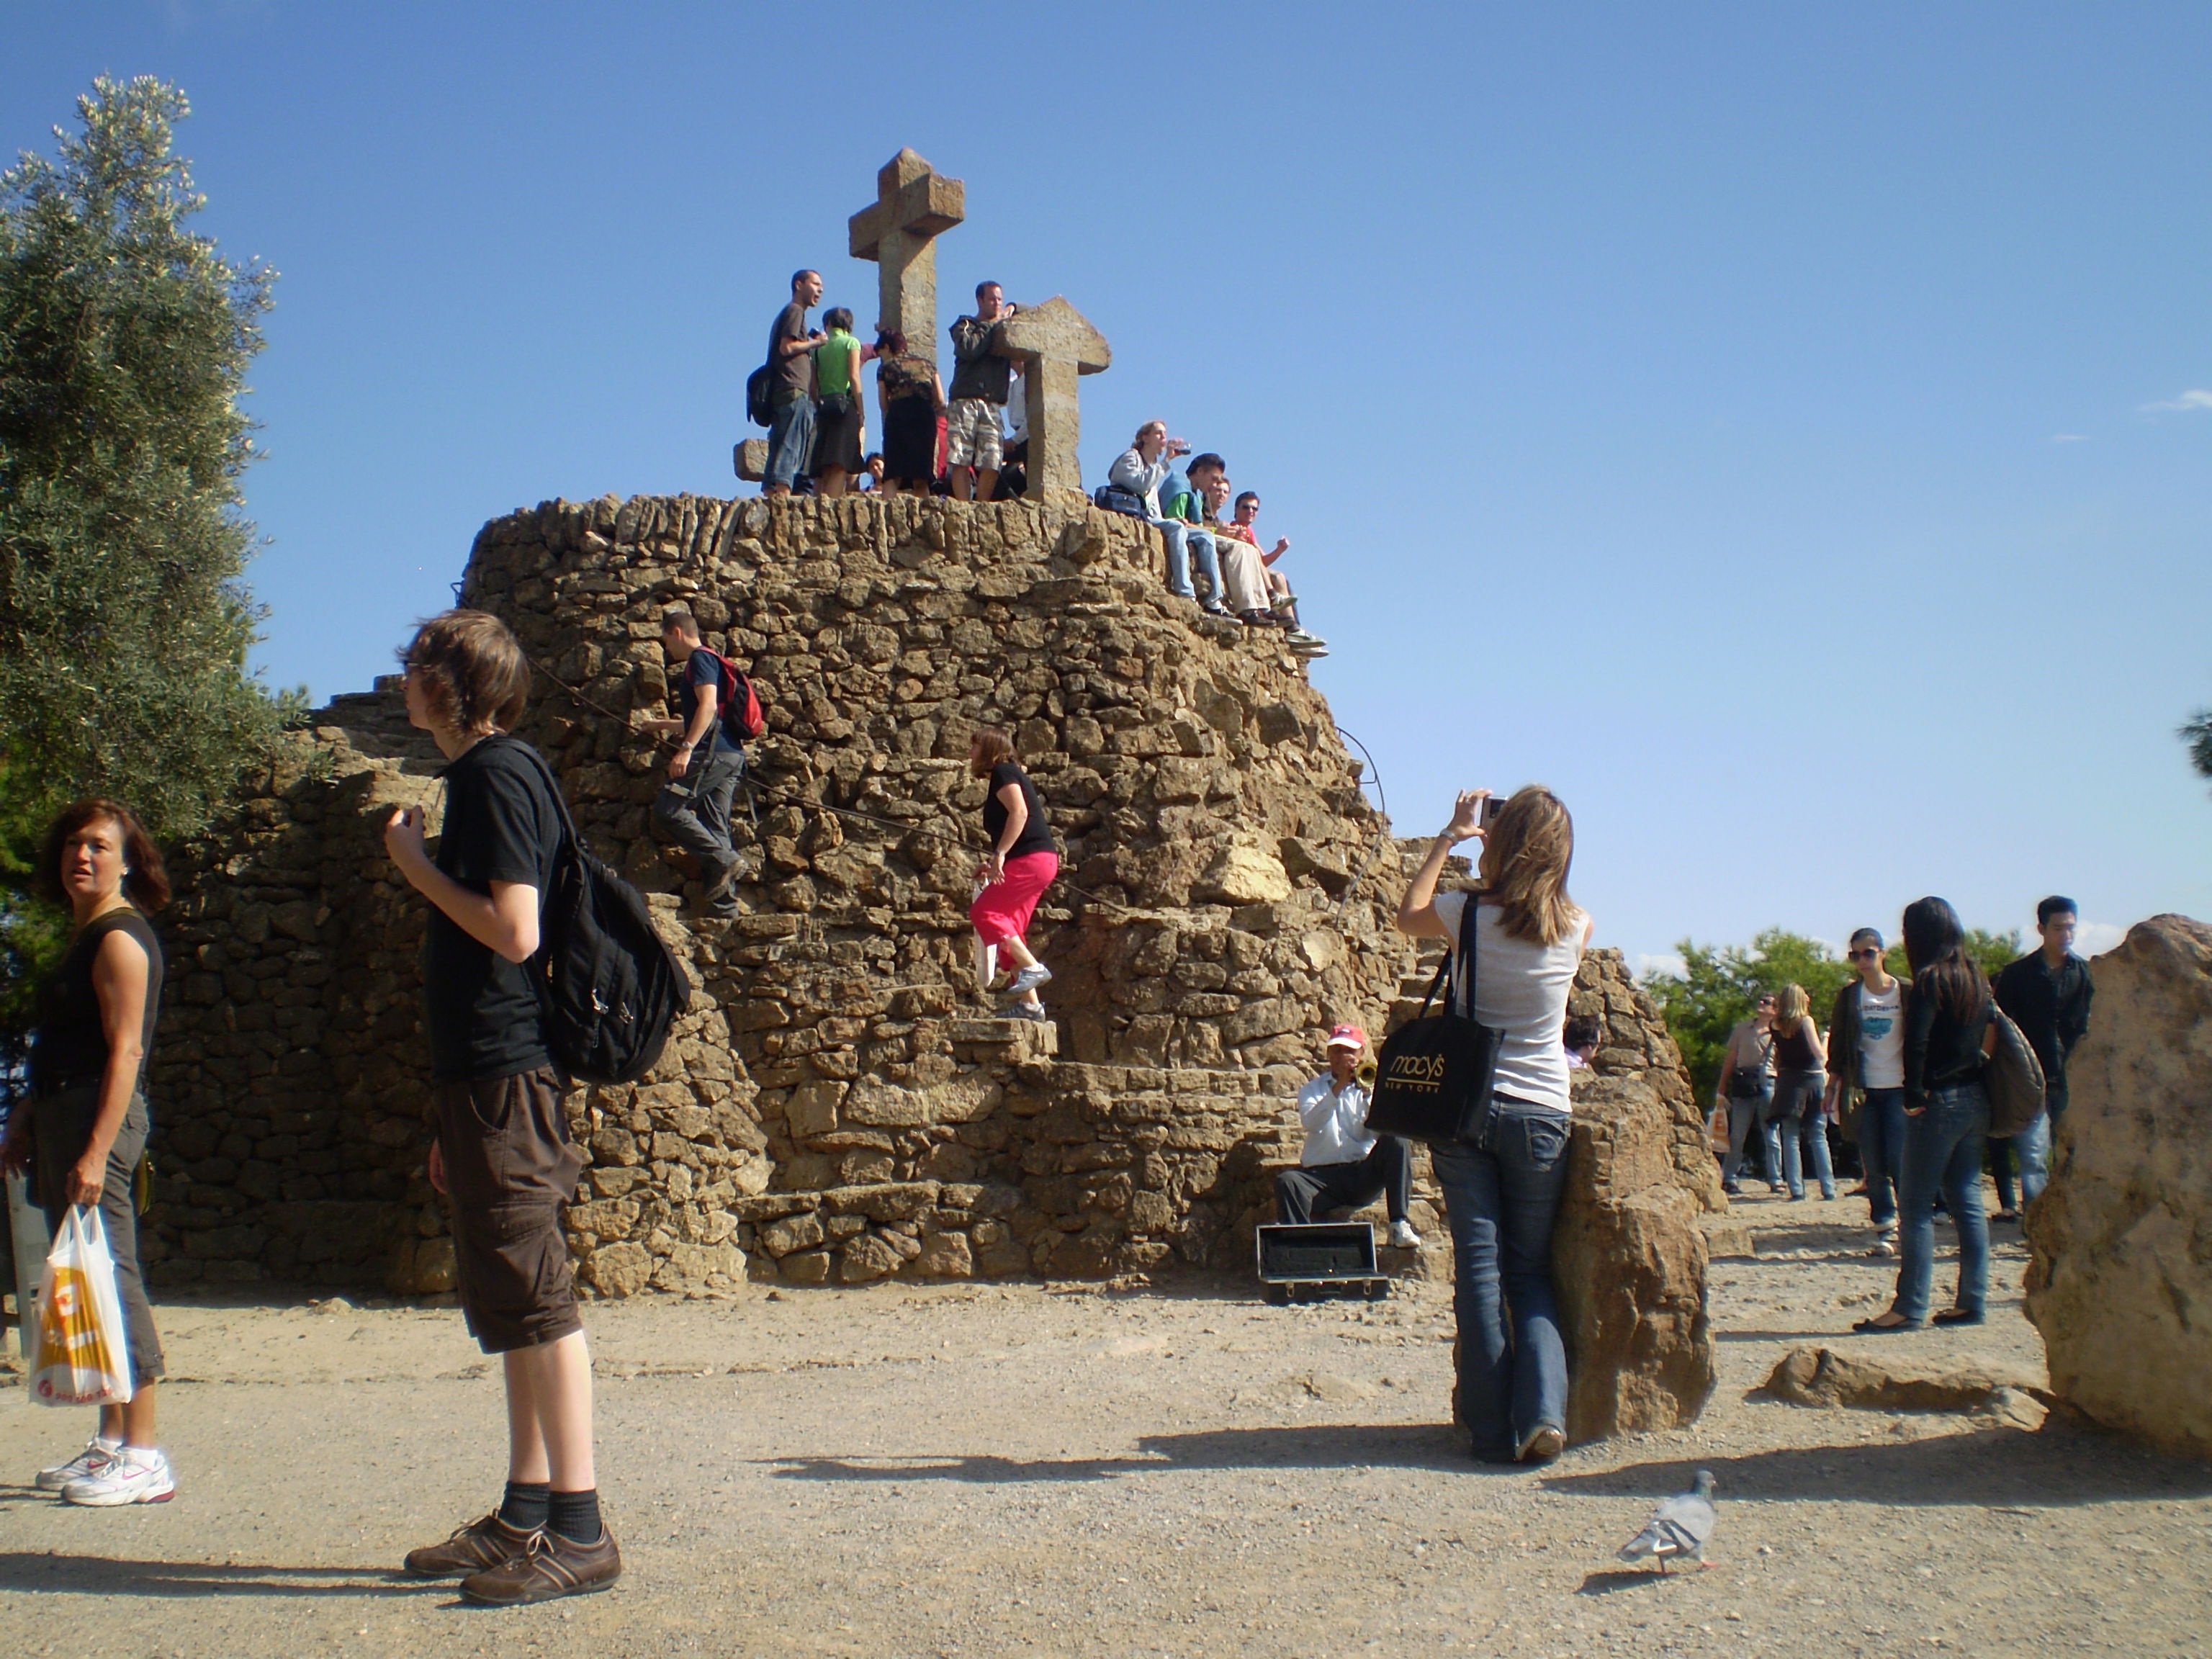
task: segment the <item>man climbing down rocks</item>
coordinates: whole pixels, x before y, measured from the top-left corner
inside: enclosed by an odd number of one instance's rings
[[[730,838],[732,800],[744,773],[744,751],[730,730],[733,715],[743,709],[743,690],[732,670],[716,653],[702,646],[698,623],[687,607],[671,607],[662,616],[662,647],[668,661],[682,670],[676,689],[679,718],[647,721],[647,730],[678,735],[677,749],[667,766],[669,780],[656,797],[653,811],[672,841],[696,856],[702,871],[703,909],[709,915],[727,915],[736,913],[732,888],[744,866]]]

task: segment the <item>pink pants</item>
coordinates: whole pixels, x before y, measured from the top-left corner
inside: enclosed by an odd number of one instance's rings
[[[1057,853],[1047,850],[1012,858],[1006,863],[1004,878],[987,887],[970,907],[970,917],[976,933],[984,944],[991,946],[1025,934],[1035,908],[1059,872]]]

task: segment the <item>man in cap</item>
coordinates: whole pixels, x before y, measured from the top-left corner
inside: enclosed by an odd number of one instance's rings
[[[1327,1051],[1329,1069],[1302,1087],[1296,1103],[1306,1135],[1299,1168],[1280,1172],[1276,1183],[1280,1220],[1292,1225],[1310,1223],[1316,1208],[1358,1210],[1382,1195],[1387,1200],[1391,1245],[1418,1249],[1422,1242],[1410,1225],[1411,1152],[1407,1141],[1395,1136],[1370,1134],[1365,1126],[1369,1093],[1357,1076],[1367,1044],[1365,1032],[1357,1025],[1340,1024],[1330,1030]]]

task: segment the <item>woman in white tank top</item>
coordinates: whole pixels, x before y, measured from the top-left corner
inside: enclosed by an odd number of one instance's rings
[[[1466,792],[1411,883],[1396,918],[1401,932],[1447,938],[1455,950],[1472,916],[1478,967],[1472,1018],[1501,1033],[1491,1129],[1484,1142],[1433,1146],[1432,1161],[1444,1197],[1455,1249],[1460,1414],[1470,1429],[1475,1456],[1494,1462],[1548,1461],[1564,1449],[1567,1372],[1550,1268],[1551,1236],[1565,1182],[1571,1107],[1562,1033],[1569,994],[1594,924],[1567,896],[1565,883],[1572,852],[1571,817],[1548,788],[1528,785],[1510,799],[1485,827],[1489,791]],[[1451,848],[1474,836],[1483,838],[1480,895],[1434,893]]]

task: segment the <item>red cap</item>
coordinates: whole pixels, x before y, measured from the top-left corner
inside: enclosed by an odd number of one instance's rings
[[[1348,1024],[1339,1024],[1331,1030],[1327,1046],[1333,1048],[1340,1047],[1363,1050],[1367,1045],[1366,1034],[1361,1027]]]

